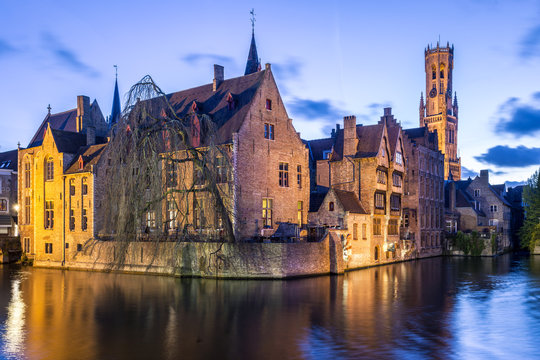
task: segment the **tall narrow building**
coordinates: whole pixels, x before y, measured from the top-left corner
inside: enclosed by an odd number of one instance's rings
[[[425,103],[422,95],[420,102],[420,127],[427,126],[430,132],[437,130],[439,149],[445,156],[444,165],[444,177],[446,181],[450,177],[451,172],[453,179],[457,180],[461,178],[461,161],[457,153],[458,114],[457,95],[452,102],[452,79],[454,48],[447,43],[446,47],[441,47],[438,42],[436,48],[430,48],[429,44],[425,52],[426,96]]]

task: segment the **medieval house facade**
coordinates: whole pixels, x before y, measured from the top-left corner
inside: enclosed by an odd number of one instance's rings
[[[17,150],[8,151],[0,153],[0,239],[3,237],[12,237],[18,235],[17,216],[18,209],[17,194],[17,177],[18,173],[17,162]]]

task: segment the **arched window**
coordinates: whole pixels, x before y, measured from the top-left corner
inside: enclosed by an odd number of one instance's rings
[[[30,188],[31,186],[31,165],[29,160],[26,160],[24,166],[24,174],[25,188]]]
[[[434,63],[432,66],[432,79],[435,80],[436,78],[436,67]]]
[[[334,211],[334,202],[329,202],[329,211]]]
[[[353,240],[358,240],[358,225],[359,224],[355,223],[353,225]]]
[[[45,167],[45,176],[46,174],[45,180],[48,181],[52,181],[54,178],[54,162],[52,157],[50,157],[46,160]]]
[[[377,246],[375,246],[374,251],[374,260],[377,261],[379,260],[379,247]]]
[[[84,177],[82,179],[82,184],[81,189],[82,195],[87,195],[88,191],[88,184],[87,179],[88,178]]]
[[[445,76],[444,75],[445,65],[446,64],[442,63],[440,65],[440,77],[442,80]]]

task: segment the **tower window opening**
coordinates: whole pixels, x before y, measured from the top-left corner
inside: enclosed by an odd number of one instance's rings
[[[432,79],[435,80],[436,78],[436,69],[435,65],[432,65]]]

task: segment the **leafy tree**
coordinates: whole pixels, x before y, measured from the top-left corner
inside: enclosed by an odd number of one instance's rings
[[[523,198],[525,217],[524,223],[520,231],[521,246],[532,251],[538,245],[540,245],[540,170],[537,170],[529,179],[523,191]]]

